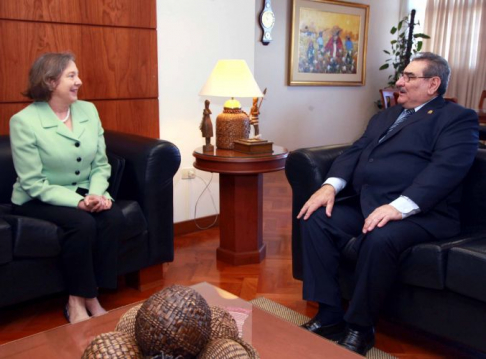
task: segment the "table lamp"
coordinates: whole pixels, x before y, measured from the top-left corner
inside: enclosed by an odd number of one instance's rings
[[[247,114],[242,111],[240,102],[234,97],[244,97],[251,98],[264,96],[257,84],[248,66],[244,60],[219,60],[213,70],[209,78],[198,95],[202,96],[232,97],[225,102],[223,112],[217,116],[216,123],[216,146],[221,149],[234,149],[234,141],[241,139],[248,139],[250,131],[250,122]]]

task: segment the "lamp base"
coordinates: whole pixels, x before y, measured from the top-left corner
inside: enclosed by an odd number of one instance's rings
[[[243,139],[241,140],[236,140],[234,143],[234,150],[240,152],[250,154],[273,153],[273,142],[265,140],[257,139]]]
[[[234,141],[241,139],[248,139],[250,131],[250,122],[248,116],[239,108],[227,108],[225,107],[222,113],[217,116],[216,123],[216,144],[217,148],[234,150]]]

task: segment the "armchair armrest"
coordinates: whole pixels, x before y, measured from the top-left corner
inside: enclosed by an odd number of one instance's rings
[[[300,232],[300,224],[296,217],[298,213],[304,204],[309,198],[322,184],[325,180],[328,172],[335,158],[339,156],[350,145],[338,145],[336,146],[324,146],[300,149],[291,152],[287,159],[285,167],[285,172],[292,189],[292,240],[293,276],[298,279],[302,279],[302,256]]]
[[[167,141],[109,131],[105,131],[105,138],[108,152],[123,157],[125,161],[125,166],[120,183],[117,197],[118,199],[133,200],[138,202],[144,214],[148,224],[149,240],[149,250],[150,256],[148,266],[159,263],[172,261],[174,252],[173,239],[173,177],[180,166],[181,158],[178,148],[173,144]]]

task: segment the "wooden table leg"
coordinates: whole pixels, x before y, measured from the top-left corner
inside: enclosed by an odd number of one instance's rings
[[[263,191],[262,187],[263,179],[263,174],[240,175],[234,174],[220,174],[220,246],[217,250],[217,259],[235,265],[258,263],[265,259],[266,247],[262,239]]]

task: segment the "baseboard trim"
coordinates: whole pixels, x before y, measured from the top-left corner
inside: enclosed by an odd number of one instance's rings
[[[184,221],[182,222],[174,223],[174,235],[176,236],[183,235],[200,231],[203,229],[198,228],[196,224],[194,219],[192,220]],[[213,216],[202,217],[196,219],[198,226],[205,228],[211,225],[214,221],[216,216],[212,215]],[[214,226],[215,227],[219,227],[219,216]]]

